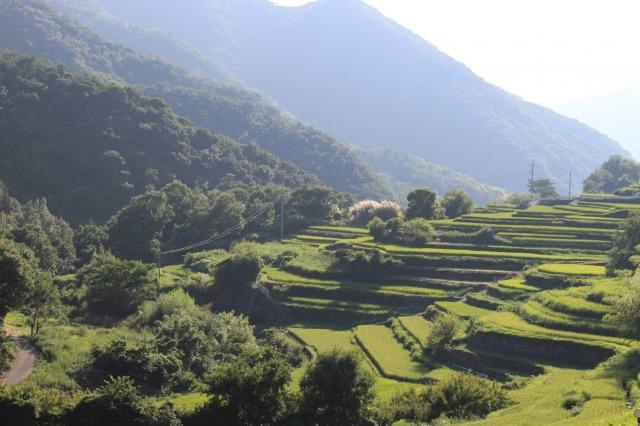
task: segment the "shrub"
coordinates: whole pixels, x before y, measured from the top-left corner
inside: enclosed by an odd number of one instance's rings
[[[255,348],[256,342],[253,333],[253,328],[245,317],[236,316],[231,313],[224,313],[214,314],[204,311],[181,312],[168,316],[157,322],[153,330],[154,338],[159,352],[167,354],[174,353],[182,362],[184,368],[193,372],[197,377],[201,377],[212,370],[219,363],[228,361],[245,350]]]
[[[178,426],[182,424],[171,407],[166,405],[159,408],[154,404],[143,399],[131,379],[124,377],[111,378],[101,387],[92,394],[86,397],[69,412],[64,423],[76,426],[110,426],[114,425],[127,426],[145,425],[164,426]]]
[[[243,353],[229,363],[221,365],[215,369],[209,378],[212,399],[199,414],[205,417],[217,419],[218,424],[256,426],[278,424],[283,416],[288,397],[287,388],[291,378],[291,369],[277,352],[272,349],[262,349]]]
[[[109,377],[128,376],[136,386],[144,389],[145,393],[159,393],[169,383],[171,376],[180,370],[181,364],[176,356],[164,353],[159,353],[149,342],[136,346],[129,346],[124,340],[118,339],[113,341],[108,345],[103,347],[97,346],[91,350],[90,361],[86,368],[86,377],[90,385],[96,386],[104,383]]]
[[[432,241],[435,235],[435,231],[426,219],[418,218],[406,221],[399,218],[391,219],[385,222],[379,218],[375,218],[370,221],[368,226],[370,234],[378,241],[416,246],[423,246]]]
[[[373,377],[362,367],[357,353],[334,350],[330,352],[321,353],[308,367],[300,383],[301,392],[300,399],[300,418],[307,424],[330,425],[361,425],[368,416],[369,406],[373,399]]]
[[[384,221],[401,216],[400,215],[401,209],[398,203],[387,201],[380,202],[373,200],[363,200],[350,207],[348,211],[348,216],[351,223],[355,225],[364,225],[370,222],[374,218],[379,218]]]
[[[426,338],[424,349],[425,354],[437,357],[450,346],[460,326],[460,323],[456,315],[443,313],[435,318]]]
[[[261,271],[264,266],[264,262],[258,250],[252,244],[238,244],[233,248],[231,257],[218,265],[215,271],[215,286],[224,286],[251,287],[257,282]]]
[[[444,415],[459,419],[467,419],[485,417],[490,413],[506,406],[508,402],[506,392],[496,383],[465,373],[459,373],[445,381],[425,388],[421,390],[413,389],[395,396],[389,402],[378,404],[377,415],[381,423],[390,424],[399,420],[419,423],[428,423]]]
[[[449,192],[444,196],[442,203],[446,216],[450,218],[456,218],[469,213],[473,210],[473,201],[469,195],[463,190],[457,189]]]
[[[149,277],[149,267],[137,261],[121,260],[112,258],[94,261],[81,270],[78,277],[79,282],[87,288],[86,300],[90,311],[95,314],[120,318],[134,313],[139,305],[148,300],[152,299],[155,293],[153,285]]]
[[[144,302],[139,308],[137,313],[132,319],[133,325],[144,327],[151,327],[158,321],[177,313],[184,312],[188,313],[197,311],[199,309],[192,297],[188,295],[183,289],[179,289],[160,295],[156,300]]]

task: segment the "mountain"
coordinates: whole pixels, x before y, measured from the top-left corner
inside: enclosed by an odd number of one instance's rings
[[[263,103],[252,100],[243,103],[240,114],[229,114],[238,110],[238,102],[227,102],[213,90],[205,90],[167,85],[160,85],[144,89],[146,94],[161,98],[170,103],[175,111],[191,119],[198,125],[230,135],[241,141],[261,142],[262,146],[284,158],[295,161],[290,155],[296,152],[296,145],[300,143],[298,135],[311,141],[304,163],[304,169],[322,176],[322,163],[333,157],[331,149],[338,151],[340,157],[349,159],[352,154],[343,146],[332,144],[328,136],[295,120],[288,119],[282,115],[275,126],[268,116],[277,117],[277,107],[262,108]],[[155,29],[146,29],[121,20],[108,13],[97,0],[52,0],[51,4],[59,11],[71,16],[106,38],[170,60],[200,75],[208,68],[202,65],[202,58],[207,56],[171,34]],[[394,150],[393,160],[407,159],[406,165],[399,161],[393,163],[397,169],[390,169],[386,163],[374,160],[375,156],[363,158],[377,171],[381,171],[391,179],[389,185],[394,193],[394,198],[403,201],[409,189],[407,185],[430,186],[445,192],[455,187],[466,189],[478,203],[483,203],[503,193],[501,189],[480,183],[454,170]],[[355,171],[346,160],[343,167],[335,167],[330,181],[335,185],[345,185]],[[216,72],[203,73],[212,78],[221,78]],[[362,157],[364,151],[356,150],[357,157]],[[371,186],[380,187],[380,181],[374,181]],[[237,83],[232,76],[224,75],[231,81]],[[411,176],[407,175],[406,170],[412,170]],[[372,187],[368,192],[376,193]],[[362,183],[368,176],[363,175]],[[380,152],[373,150],[368,153]]]
[[[161,100],[143,96],[137,89],[120,84],[104,82],[89,76],[72,75],[61,66],[53,66],[35,57],[5,54],[0,58],[0,177],[20,199],[47,197],[52,212],[75,222],[93,219],[103,221],[113,214],[133,196],[178,179],[192,186],[227,188],[239,185],[252,185],[274,183],[295,187],[317,180],[253,144],[242,145],[228,138],[215,135],[178,116]]]
[[[527,102],[488,83],[426,41],[395,23],[359,0],[321,0],[296,8],[276,6],[267,0],[187,0],[179,2],[167,0],[101,0],[102,5],[113,15],[142,26],[164,30],[189,43],[212,59],[222,63],[241,79],[275,99],[298,117],[340,138],[365,147],[378,146],[399,149],[453,168],[482,181],[514,190],[525,190],[531,161],[535,161],[538,176],[552,178],[563,191],[570,170],[580,181],[612,154],[628,155],[615,141],[585,125],[540,106]]]
[[[624,147],[630,151],[636,160],[640,160],[640,122],[637,117],[640,110],[640,89],[629,89],[622,91],[618,91],[605,95],[588,97],[556,103],[555,107],[568,115],[590,123],[603,132],[619,141]]]
[[[468,176],[446,167],[426,161],[419,157],[404,152],[391,149],[360,149],[356,149],[360,157],[364,158],[373,168],[381,172],[386,176],[395,192],[400,195],[401,200],[405,201],[408,193],[413,189],[427,187],[435,189],[441,196],[454,189],[462,189],[472,197],[476,203],[485,204],[494,201],[507,194],[504,189],[481,183]]]
[[[104,79],[141,86],[156,94],[168,87],[172,88],[174,96],[166,98],[176,102],[172,107],[186,113],[194,113],[191,119],[213,131],[218,131],[244,143],[255,143],[266,148],[283,159],[294,163],[300,168],[319,177],[321,181],[334,188],[352,193],[361,198],[385,198],[391,196],[390,188],[365,162],[355,156],[346,145],[296,119],[268,98],[234,82],[219,82],[190,73],[160,57],[131,49],[120,44],[111,42],[72,19],[59,13],[43,0],[0,0],[0,48],[41,56],[53,62],[61,62],[74,72],[95,74]],[[164,51],[182,52],[186,57],[195,51],[170,36],[156,42],[156,47],[163,40],[170,40],[175,47],[167,47]],[[214,77],[222,68],[215,66],[215,61],[203,62],[199,70],[208,69],[208,76]],[[136,40],[151,39],[157,34],[129,27],[130,31],[145,35]],[[197,63],[198,56],[190,60],[182,59],[183,63]],[[206,98],[206,110],[201,112],[203,98]]]

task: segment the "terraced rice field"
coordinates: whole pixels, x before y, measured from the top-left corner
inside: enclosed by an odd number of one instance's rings
[[[388,398],[395,392],[431,380],[444,380],[461,367],[475,369],[477,365],[444,360],[441,365],[430,359],[422,360],[411,353],[417,342],[424,342],[433,324],[419,313],[430,304],[474,324],[476,342],[467,331],[456,337],[459,351],[474,354],[488,374],[512,374],[524,381],[524,386],[508,392],[513,404],[483,420],[467,423],[493,425],[548,424],[633,424],[633,416],[625,407],[624,391],[613,379],[605,378],[598,369],[574,368],[572,356],[561,356],[558,362],[547,359],[546,351],[580,348],[588,354],[574,365],[589,364],[589,352],[604,354],[625,350],[638,344],[618,337],[603,322],[602,318],[613,311],[609,300],[625,288],[624,280],[604,278],[606,253],[627,209],[637,210],[640,206],[587,200],[576,205],[535,206],[526,210],[517,210],[511,206],[489,206],[461,219],[432,221],[437,230],[470,232],[486,227],[496,229],[503,245],[487,246],[468,244],[431,243],[426,248],[376,243],[364,228],[332,226],[312,227],[293,238],[290,243],[312,245],[320,253],[335,243],[365,249],[378,249],[393,257],[408,262],[402,272],[368,281],[333,275],[326,260],[317,261],[310,257],[298,257],[286,268],[268,268],[265,275],[274,296],[285,305],[309,308],[334,318],[339,311],[378,315],[375,320],[359,317],[341,329],[324,327],[331,319],[314,318],[314,325],[290,327],[291,334],[318,352],[339,348],[359,351],[377,375],[376,390],[380,398]],[[548,276],[577,277],[581,286],[547,290],[526,282],[523,276],[512,277],[514,262]],[[591,395],[580,411],[572,412],[562,407],[565,398],[584,391]],[[542,358],[511,353],[512,344],[523,344],[526,338],[541,351]],[[503,339],[494,349],[479,344],[485,339]],[[418,310],[403,314],[402,308],[410,305]],[[429,297],[429,302],[415,301],[410,297]],[[397,317],[392,325],[383,319]],[[544,365],[543,375],[536,365]]]

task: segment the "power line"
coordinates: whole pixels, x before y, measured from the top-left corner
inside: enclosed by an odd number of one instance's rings
[[[187,251],[198,248],[223,238],[235,232],[254,220],[268,209],[273,203],[269,203],[239,222],[239,223],[229,228],[202,241],[183,247],[158,253],[160,255],[164,255],[181,253]],[[281,229],[283,229],[283,218],[281,218]],[[285,199],[281,196],[282,204]],[[275,200],[274,203],[278,201],[279,200]]]

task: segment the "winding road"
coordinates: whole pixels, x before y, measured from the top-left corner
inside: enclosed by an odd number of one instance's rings
[[[16,355],[11,368],[0,375],[0,382],[7,384],[16,384],[28,377],[35,367],[37,357],[36,350],[19,329],[10,326],[6,326],[6,331],[9,338],[15,345],[17,350]]]

